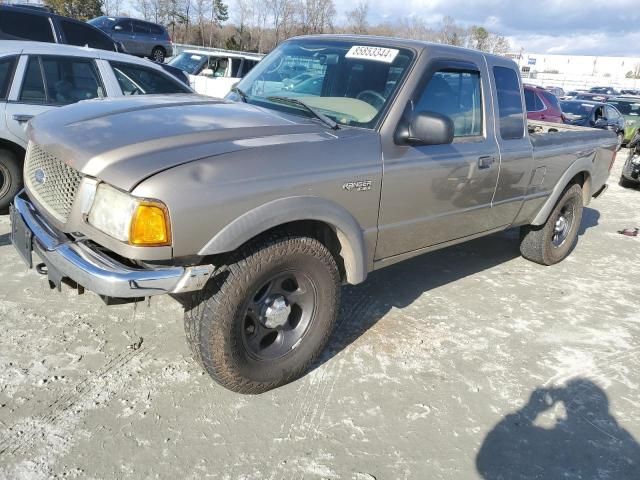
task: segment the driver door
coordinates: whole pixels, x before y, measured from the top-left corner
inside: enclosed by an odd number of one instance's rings
[[[379,219],[379,233],[375,259],[380,260],[489,230],[494,227],[490,214],[492,198],[496,189],[500,164],[493,123],[485,120],[491,118],[491,94],[486,68],[479,57],[478,62],[436,61],[427,66],[421,82],[409,103],[407,115],[412,117],[412,112],[427,111],[443,114],[452,119],[455,127],[453,144],[417,146],[388,142],[383,146],[384,160],[384,176]]]

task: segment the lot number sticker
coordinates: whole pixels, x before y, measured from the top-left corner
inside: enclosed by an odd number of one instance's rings
[[[356,59],[363,59],[376,61],[386,63],[392,63],[398,54],[400,50],[380,47],[360,46],[354,46],[346,53],[345,58]]]

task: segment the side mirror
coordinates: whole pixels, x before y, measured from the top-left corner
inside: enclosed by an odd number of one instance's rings
[[[599,118],[599,119],[595,121],[594,127],[597,128],[607,128],[608,124],[606,119],[602,118]]]
[[[450,117],[435,112],[424,111],[415,113],[403,135],[405,143],[417,145],[433,145],[452,144],[454,136],[454,124]]]
[[[122,31],[123,29],[124,28],[120,25],[117,25],[113,27],[113,30],[116,31]]]
[[[202,76],[213,77],[214,75],[214,73],[212,69],[203,69],[200,74]]]

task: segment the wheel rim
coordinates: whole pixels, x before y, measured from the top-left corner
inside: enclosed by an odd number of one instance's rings
[[[242,317],[242,337],[245,348],[251,357],[262,361],[280,358],[296,348],[306,334],[315,315],[317,300],[317,292],[314,283],[309,276],[297,271],[289,271],[273,275],[256,290],[246,303]]]
[[[11,184],[11,175],[9,170],[4,165],[0,164],[0,199],[4,198],[8,192],[10,188]]]
[[[573,203],[563,206],[558,215],[554,224],[554,227],[552,235],[552,245],[557,248],[562,246],[567,239],[572,228],[575,213]]]
[[[161,62],[164,60],[164,56],[162,51],[158,49],[157,48],[154,52],[154,60],[158,61],[156,62]]]

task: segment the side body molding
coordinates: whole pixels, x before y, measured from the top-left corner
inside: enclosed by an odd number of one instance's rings
[[[362,230],[359,224],[347,210],[334,202],[319,197],[307,196],[295,196],[275,200],[262,205],[247,212],[226,226],[211,239],[200,251],[198,255],[209,255],[233,251],[252,238],[274,227],[295,221],[308,220],[320,221],[334,228],[341,246],[341,255],[343,259],[348,283],[357,284],[365,280],[368,272],[367,263],[367,251]]]
[[[591,198],[591,180],[595,151],[592,151],[590,155],[583,156],[571,164],[567,170],[565,171],[557,182],[549,197],[530,224],[535,225],[541,225],[545,223],[566,187],[569,184],[570,180],[580,173],[585,173],[586,177],[584,187],[583,202],[586,207]]]

